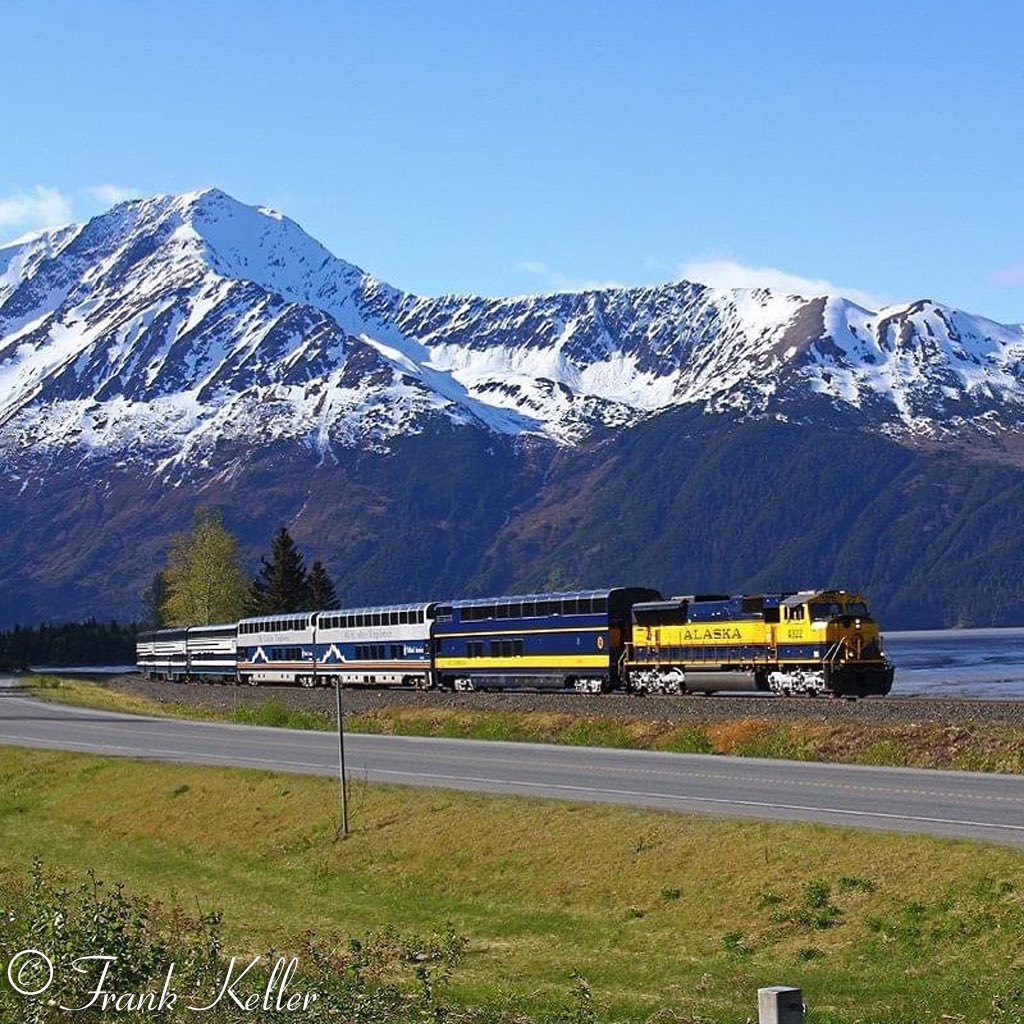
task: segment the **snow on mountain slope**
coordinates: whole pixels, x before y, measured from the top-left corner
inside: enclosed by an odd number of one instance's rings
[[[87,223],[39,233],[0,247],[0,454],[10,466],[21,452],[76,448],[158,466],[202,464],[224,441],[252,446],[281,438],[296,438],[324,456],[334,445],[380,447],[440,416],[508,435],[534,434],[571,445],[595,430],[626,426],[673,406],[691,404],[705,411],[799,419],[817,414],[822,400],[837,410],[856,411],[866,425],[898,435],[941,435],[957,430],[1020,431],[1024,422],[1024,332],[924,301],[871,313],[841,298],[810,299],[758,290],[718,291],[687,281],[656,287],[502,299],[451,296],[426,298],[400,292],[336,257],[280,213],[242,205],[220,191],[207,191],[124,203]]]

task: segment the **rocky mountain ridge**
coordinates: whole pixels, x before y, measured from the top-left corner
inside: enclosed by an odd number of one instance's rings
[[[394,438],[417,433],[440,420],[571,447],[679,406],[727,416],[807,423],[832,416],[905,441],[957,438],[1012,452],[1024,425],[1024,327],[1003,325],[926,300],[872,312],[839,297],[805,298],[759,290],[724,291],[685,281],[661,286],[499,299],[465,296],[421,297],[399,291],[334,256],[285,216],[209,191],[126,202],[87,222],[35,234],[0,248],[0,455],[9,473],[47,453],[74,451],[176,473],[216,470],[216,450],[243,450],[284,440],[300,442],[322,459],[347,448],[386,450]]]

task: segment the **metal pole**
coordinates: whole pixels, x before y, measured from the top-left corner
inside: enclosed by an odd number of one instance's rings
[[[345,766],[344,724],[340,676],[338,676],[335,683],[339,749],[339,777],[341,792],[342,835],[349,835],[348,816],[347,782]]]

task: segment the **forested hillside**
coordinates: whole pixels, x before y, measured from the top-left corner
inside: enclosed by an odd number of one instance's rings
[[[472,582],[472,589],[585,585],[608,579],[648,582],[668,593],[772,590],[831,585],[864,589],[888,628],[1024,624],[1024,471],[1014,467],[968,460],[959,454],[916,451],[865,433],[764,422],[729,425],[671,412],[617,437],[614,443],[557,458],[541,495],[507,523]]]
[[[192,522],[196,506],[216,507],[241,544],[243,566],[252,573],[274,527],[286,523],[299,546],[321,556],[345,605],[509,591],[635,583],[656,586],[667,594],[835,586],[864,589],[886,628],[1024,625],[1024,470],[939,451],[916,451],[862,431],[764,422],[741,424],[678,411],[574,449],[558,449],[444,425],[396,442],[391,452],[339,452],[333,462],[315,464],[300,447],[267,449],[241,466],[224,453],[232,471],[191,489],[119,474],[108,479],[104,493],[90,488],[80,469],[65,466],[59,486],[0,496],[0,515],[8,526],[1,538],[0,622],[34,622],[93,613],[129,619],[141,614],[140,594],[165,562],[169,540]],[[52,549],[52,528],[63,528],[59,558]],[[36,510],[32,518],[18,514],[26,500]]]

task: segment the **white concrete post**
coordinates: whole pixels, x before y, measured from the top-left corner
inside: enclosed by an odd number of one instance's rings
[[[804,1024],[804,1009],[801,989],[785,986],[775,986],[758,989],[758,1024]]]

